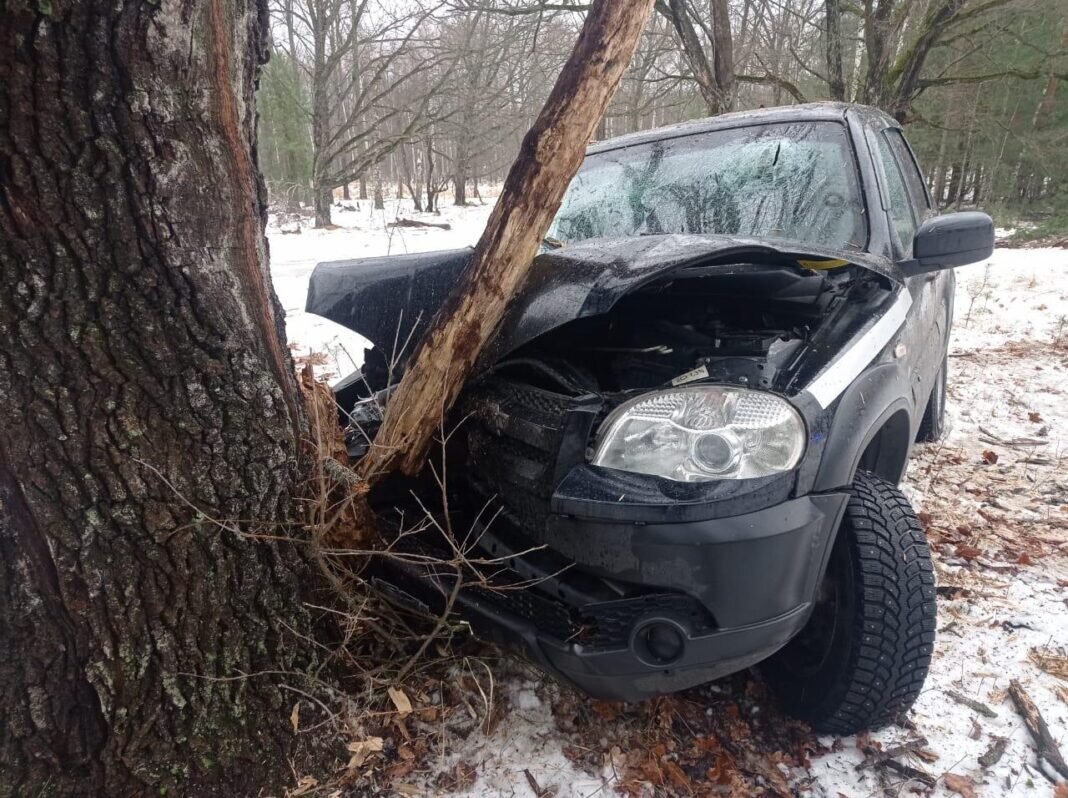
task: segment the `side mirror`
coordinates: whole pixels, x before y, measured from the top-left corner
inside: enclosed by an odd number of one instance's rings
[[[973,263],[986,259],[992,254],[994,243],[994,224],[990,216],[980,212],[959,212],[936,216],[925,221],[916,232],[913,243],[913,259],[900,265],[907,277]]]

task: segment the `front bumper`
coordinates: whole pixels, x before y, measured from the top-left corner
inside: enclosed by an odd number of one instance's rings
[[[804,496],[741,515],[680,523],[602,521],[550,514],[544,530],[545,543],[572,566],[561,575],[547,571],[553,566],[485,532],[483,546],[508,566],[524,589],[463,588],[457,593],[456,608],[479,635],[510,645],[547,671],[599,698],[635,701],[697,685],[749,667],[779,650],[806,623],[848,495],[839,493]],[[388,560],[383,574],[395,588],[394,599],[438,612],[452,584],[448,576],[428,572],[420,566]],[[667,658],[652,653],[647,641],[650,628],[671,630],[680,645]],[[621,597],[606,601],[583,591],[581,583],[594,578],[626,588]]]

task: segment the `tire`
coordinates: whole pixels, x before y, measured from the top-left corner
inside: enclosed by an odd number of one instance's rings
[[[936,629],[935,579],[928,546],[923,530],[909,502],[896,486],[863,471],[857,474],[813,613],[806,627],[783,649],[765,663],[763,671],[787,712],[811,723],[818,731],[847,735],[893,723],[909,709],[921,691],[931,661]]]
[[[916,437],[916,443],[932,443],[938,441],[942,436],[945,430],[945,419],[948,367],[948,356],[943,361],[927,404]]]

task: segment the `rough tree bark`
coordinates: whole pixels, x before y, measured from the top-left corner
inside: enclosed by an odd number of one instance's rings
[[[845,83],[843,73],[842,31],[841,24],[841,0],[825,0],[825,56],[827,72],[828,91],[832,100],[845,101],[846,97]]]
[[[713,116],[731,110],[730,95],[720,83],[717,71],[709,62],[693,22],[690,16],[691,12],[687,0],[657,0],[656,9],[672,23],[679,38],[683,52],[691,69],[701,95],[706,104],[709,115]],[[714,28],[717,32],[716,53],[713,58],[718,69],[724,61],[719,53],[718,45],[721,38],[722,29]],[[725,35],[730,40],[729,20]]]
[[[327,57],[326,29],[320,24],[313,29],[313,56],[314,64],[312,86],[312,129],[313,151],[312,177],[313,187],[314,223],[315,228],[329,227],[332,223],[331,209],[333,196],[328,174],[329,168],[327,153],[330,138],[329,109],[329,98],[325,64]]]
[[[372,480],[397,467],[410,474],[421,468],[427,447],[470,374],[479,353],[502,316],[508,302],[525,277],[568,184],[583,160],[585,147],[616,90],[636,47],[655,0],[635,0],[625,3],[608,0],[594,0],[574,48],[540,114],[525,137],[482,236],[454,295],[438,314],[413,357],[412,363],[388,404],[383,424],[371,449],[359,464],[362,477]]]
[[[306,655],[293,636],[310,628],[299,594],[307,579],[300,555],[284,543],[257,541],[210,518],[272,533],[288,518],[299,477],[298,443],[303,423],[282,325],[283,316],[266,274],[265,195],[256,162],[254,85],[267,53],[267,5],[262,0],[23,2],[0,3],[0,449],[0,795],[252,795],[290,780],[292,696],[279,683],[298,684]]]

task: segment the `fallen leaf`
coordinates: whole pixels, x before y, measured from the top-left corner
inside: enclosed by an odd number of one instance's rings
[[[1043,419],[1039,412],[1030,411],[1028,415],[1029,420],[1034,423],[1042,423]]]
[[[974,783],[970,778],[963,776],[959,776],[948,772],[943,778],[944,783],[947,789],[960,795],[964,798],[976,798]]]
[[[988,464],[995,464],[998,462],[999,458],[998,454],[995,451],[987,450],[982,453],[981,457],[982,461]]]
[[[1068,782],[1064,782],[1062,781],[1055,786],[1054,791],[1054,798],[1068,798]]]
[[[297,780],[296,788],[288,793],[291,796],[302,796],[315,789],[318,785],[317,779],[311,776],[304,776]]]
[[[662,765],[668,778],[677,788],[688,793],[692,793],[692,786],[689,778],[680,766],[676,762],[669,760],[663,760]]]
[[[300,704],[298,702],[294,704],[290,717],[290,722],[295,733],[299,731],[299,726],[300,722],[299,713]]]
[[[412,712],[412,706],[410,700],[401,688],[388,687],[387,692],[397,711],[403,717]]]
[[[927,763],[933,763],[939,759],[939,754],[927,748],[922,748],[912,751],[914,756]]]
[[[361,767],[369,756],[382,751],[385,743],[381,737],[371,737],[364,740],[355,741],[348,744],[347,749],[352,755],[347,766],[350,770]]]

